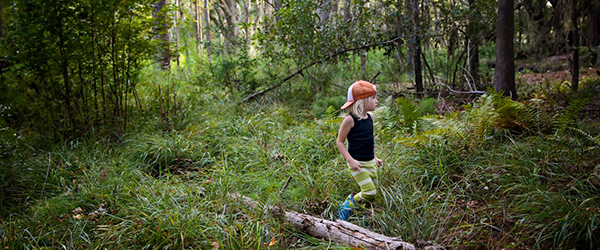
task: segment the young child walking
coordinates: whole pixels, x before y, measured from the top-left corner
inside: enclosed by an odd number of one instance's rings
[[[360,192],[356,193],[352,192],[341,206],[338,212],[338,219],[343,220],[347,220],[355,207],[355,202],[360,202],[363,200],[373,200],[377,192],[377,167],[382,167],[382,161],[375,156],[374,148],[373,121],[372,115],[367,112],[374,111],[378,102],[376,95],[377,91],[374,85],[366,81],[357,81],[348,88],[347,101],[341,108],[343,110],[349,108],[349,111],[341,124],[337,139],[337,146],[340,152],[348,164],[353,179],[357,182],[360,187]],[[346,140],[348,141],[348,146],[344,145]]]

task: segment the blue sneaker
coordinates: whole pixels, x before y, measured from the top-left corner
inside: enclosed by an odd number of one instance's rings
[[[340,206],[340,208],[338,212],[338,219],[340,220],[347,221],[351,213],[354,209],[355,205],[354,206],[354,201],[353,196],[354,198],[354,193],[351,193],[347,198],[344,203]]]

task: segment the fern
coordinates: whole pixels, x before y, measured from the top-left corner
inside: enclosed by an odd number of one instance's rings
[[[558,129],[562,129],[574,126],[579,117],[580,113],[583,109],[589,103],[589,99],[575,99],[563,110],[557,114],[555,122]]]

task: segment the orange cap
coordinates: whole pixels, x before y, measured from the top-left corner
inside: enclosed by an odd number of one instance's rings
[[[344,109],[350,106],[357,100],[374,96],[377,94],[376,86],[366,81],[361,80],[354,83],[348,88],[347,101],[340,109]]]

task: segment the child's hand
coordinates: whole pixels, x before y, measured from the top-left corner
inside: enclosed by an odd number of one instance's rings
[[[352,170],[356,172],[361,170],[360,163],[356,160],[352,159],[349,161],[348,162]]]
[[[380,159],[376,157],[375,156],[375,161],[377,166],[380,167],[384,166],[383,165],[383,161]]]

